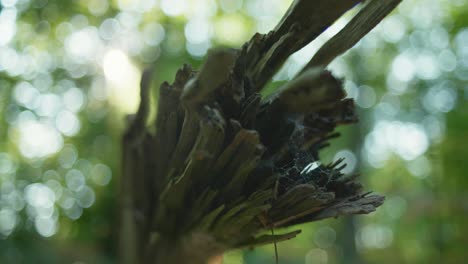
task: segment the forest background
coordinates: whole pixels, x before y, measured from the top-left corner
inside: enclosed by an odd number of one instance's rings
[[[209,48],[221,46],[238,48],[256,32],[266,33],[278,22],[291,0],[43,0],[1,0],[0,19],[0,263],[116,263],[117,180],[120,174],[120,139],[126,115],[135,112],[139,101],[138,85],[143,68],[155,64],[155,90],[163,80],[172,80],[177,68],[185,62],[199,68]],[[293,240],[278,244],[280,263],[462,263],[467,259],[468,231],[468,172],[464,166],[468,161],[468,0],[405,0],[396,10],[349,52],[335,60],[330,66],[332,72],[344,78],[347,96],[355,99],[359,109],[360,123],[339,129],[343,136],[332,141],[332,145],[321,154],[324,161],[346,158],[346,173],[361,171],[361,180],[367,188],[387,197],[385,204],[371,215],[328,220],[302,226],[303,233]],[[271,89],[292,78],[322,44],[346,24],[352,13],[338,21],[321,36],[291,57],[275,77]],[[226,255],[225,263],[269,263],[274,261],[274,246],[266,246],[251,250],[231,252]]]

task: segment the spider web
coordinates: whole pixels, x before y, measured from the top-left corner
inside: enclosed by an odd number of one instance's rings
[[[295,128],[289,140],[288,145],[289,157],[287,160],[280,163],[276,163],[273,167],[274,172],[279,176],[279,189],[280,193],[284,192],[290,189],[290,188],[299,184],[313,184],[317,186],[325,186],[330,180],[331,168],[322,165],[319,159],[317,148],[311,148],[305,149],[302,147],[305,140],[305,132],[307,128],[299,121],[295,120]]]

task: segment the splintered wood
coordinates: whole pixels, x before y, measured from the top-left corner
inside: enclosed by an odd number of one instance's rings
[[[179,70],[172,85],[166,82],[160,86],[156,120],[148,120],[150,105],[150,70],[144,73],[141,84],[141,103],[138,112],[132,117],[123,139],[123,175],[121,181],[121,208],[120,250],[122,263],[203,263],[229,249],[252,247],[294,238],[301,231],[272,235],[269,230],[345,215],[370,213],[383,203],[384,198],[379,195],[362,192],[362,186],[356,180],[356,175],[343,175],[340,170],[345,166],[341,160],[332,164],[321,164],[318,154],[331,138],[338,136],[334,131],[337,125],[357,122],[352,99],[346,99],[342,82],[325,69],[333,59],[353,46],[401,2],[397,0],[373,0],[362,3],[358,0],[295,0],[275,29],[267,34],[257,34],[240,49],[217,49],[210,51],[201,69],[197,71],[186,64]],[[347,11],[357,5],[363,7],[339,33],[324,45],[298,75],[270,96],[262,97],[260,92],[289,56],[313,40]]]

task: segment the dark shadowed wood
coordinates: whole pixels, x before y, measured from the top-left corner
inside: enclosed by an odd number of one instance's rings
[[[353,100],[346,97],[342,82],[325,69],[328,63],[351,47],[384,18],[401,1],[395,0],[370,0],[344,29],[323,46],[301,73],[268,97],[262,97],[259,92],[278,70],[289,56],[316,38],[337,19],[361,1],[357,0],[295,0],[277,26],[268,35],[257,34],[240,49],[217,49],[210,51],[201,69],[197,72],[187,65],[181,67],[172,83],[166,82],[160,85],[158,106],[152,106],[149,99],[151,69],[144,72],[141,83],[141,102],[137,113],[129,118],[128,127],[123,136],[122,173],[120,184],[120,262],[125,264],[142,263],[173,264],[183,263],[202,264],[230,249],[251,247],[288,240],[298,235],[300,230],[283,234],[279,228],[340,216],[370,213],[383,203],[383,196],[363,192],[356,175],[344,175],[341,171],[346,165],[340,160],[330,164],[321,164],[319,152],[331,139],[340,135],[334,131],[337,126],[357,122]],[[148,120],[151,107],[157,110],[156,120]]]

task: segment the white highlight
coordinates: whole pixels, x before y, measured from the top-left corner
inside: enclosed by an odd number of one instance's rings
[[[18,126],[19,132],[19,148],[21,153],[24,157],[31,158],[40,158],[48,156],[57,152],[61,149],[63,145],[63,141],[62,137],[58,131],[53,127],[49,125],[33,120],[25,120],[20,122]]]
[[[309,173],[318,168],[322,164],[318,161],[314,161],[314,162],[308,164],[301,172],[301,174],[305,174]]]
[[[425,153],[429,146],[429,141],[426,132],[422,126],[412,123],[406,123],[398,121],[379,121],[371,132],[366,136],[364,152],[366,160],[374,167],[381,167],[389,157],[391,153],[395,153],[405,160],[413,160]]]
[[[134,113],[138,107],[139,99],[139,84],[140,72],[132,63],[128,57],[123,51],[115,49],[111,49],[104,56],[102,65],[110,92],[110,99],[115,104],[125,113]]]

